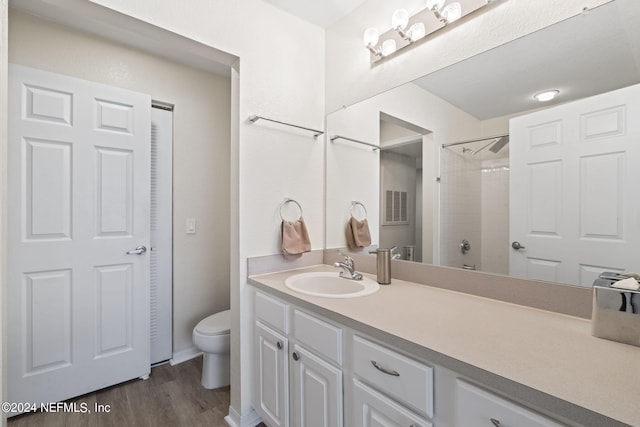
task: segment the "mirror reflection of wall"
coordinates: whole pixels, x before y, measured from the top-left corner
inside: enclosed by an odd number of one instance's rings
[[[422,180],[415,187],[421,194],[414,199],[421,202],[421,224],[414,227],[419,235],[414,238],[413,244],[420,247],[419,259],[435,263],[440,263],[439,238],[439,189],[437,183],[440,167],[440,146],[435,142],[435,138],[446,140],[467,138],[478,133],[481,129],[479,120],[416,85],[407,84],[331,114],[327,118],[328,135],[343,135],[380,146],[381,150],[373,152],[370,148],[336,140],[327,144],[327,248],[345,248],[344,225],[349,219],[349,207],[352,200],[359,200],[368,207],[373,244],[382,247],[398,245],[401,254],[406,246],[412,246],[410,237],[394,242],[387,232],[387,226],[382,226],[381,210],[382,206],[380,160],[382,156],[392,158],[394,151],[388,150],[396,144],[398,151],[403,144],[410,145],[402,136],[394,137],[390,135],[401,127],[421,136],[422,142],[421,152]],[[380,120],[387,123],[381,133]],[[385,145],[381,142],[383,138],[389,138]],[[375,220],[371,219],[375,211]]]
[[[396,255],[401,259],[422,262],[422,234],[423,230],[422,219],[422,174],[423,164],[422,159],[423,135],[428,134],[429,131],[385,114],[381,114],[380,121],[380,190],[381,210],[380,247],[397,247]],[[431,223],[426,227],[432,227]],[[427,262],[432,262],[430,258]]]

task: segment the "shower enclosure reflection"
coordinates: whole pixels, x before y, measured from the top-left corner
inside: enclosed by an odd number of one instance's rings
[[[509,274],[509,158],[508,135],[460,143],[445,144],[442,148],[441,161],[441,199],[441,265],[504,274]],[[464,251],[463,240],[469,243]]]

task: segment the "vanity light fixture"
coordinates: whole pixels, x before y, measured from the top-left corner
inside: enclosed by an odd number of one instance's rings
[[[550,91],[546,91],[538,93],[534,95],[534,98],[540,102],[545,102],[549,101],[553,99],[559,94],[559,90],[548,90]]]
[[[430,34],[485,6],[493,0],[459,0],[447,3],[447,0],[426,0],[425,8],[412,15],[405,9],[398,9],[393,12],[391,19],[391,29],[386,31],[382,34],[375,28],[369,28],[365,30],[363,38],[364,45],[371,55],[371,62],[374,63],[403,49]]]

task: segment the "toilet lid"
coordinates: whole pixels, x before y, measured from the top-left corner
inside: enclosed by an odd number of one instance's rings
[[[218,335],[222,334],[229,333],[230,329],[230,310],[226,310],[207,317],[198,323],[195,328],[198,333],[205,335]]]

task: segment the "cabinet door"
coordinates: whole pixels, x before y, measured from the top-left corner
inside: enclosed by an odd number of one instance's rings
[[[431,427],[432,424],[418,416],[396,402],[384,396],[357,380],[354,380],[354,398],[353,405],[354,427]]]
[[[288,364],[288,342],[286,338],[258,321],[255,325],[256,339],[256,350],[255,354],[256,376],[254,407],[262,417],[266,424],[273,427],[288,427],[289,423]]]
[[[293,424],[297,427],[343,427],[343,395],[342,372],[338,369],[299,346],[294,344],[290,362],[291,370],[292,416]]]

